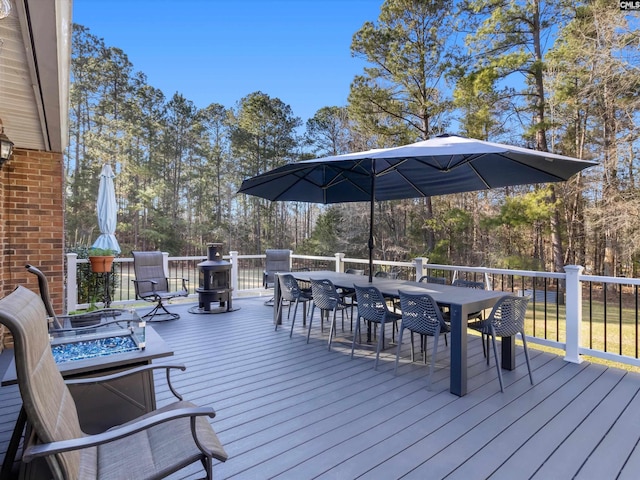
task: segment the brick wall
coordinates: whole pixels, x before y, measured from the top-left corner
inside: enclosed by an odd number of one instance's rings
[[[26,271],[25,265],[29,263],[39,268],[47,275],[54,308],[57,312],[62,312],[64,293],[64,214],[63,191],[63,154],[20,149],[15,149],[10,161],[4,164],[0,173],[0,246],[2,253],[0,261],[0,296],[4,297],[18,285],[23,285],[39,293],[36,277]],[[5,332],[4,345],[11,344]]]

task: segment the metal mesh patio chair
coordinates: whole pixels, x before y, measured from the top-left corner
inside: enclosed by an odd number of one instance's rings
[[[469,280],[461,279],[457,279],[452,282],[452,286],[475,289],[484,290],[485,286],[484,282],[473,281]],[[473,312],[468,315],[468,321],[470,321],[469,328],[473,323],[483,320],[484,311],[476,311],[478,312]],[[483,354],[486,359],[488,364],[488,336],[486,339],[486,347],[485,344],[485,337],[483,333],[481,336],[482,338]],[[449,322],[448,312],[445,315],[445,320]]]
[[[354,307],[357,303],[355,293],[355,289],[351,288],[342,288],[338,290],[342,294],[343,301],[351,307],[350,311],[351,325],[350,330],[353,331],[353,315]],[[356,269],[350,268],[345,270],[345,273],[348,274],[364,276],[366,272],[362,269]]]
[[[337,312],[339,309],[344,317],[344,310],[349,307],[342,301],[341,296],[334,285],[330,280],[326,279],[319,280],[311,279],[311,283],[313,303],[309,320],[307,343],[309,343],[310,336],[314,312],[316,305],[320,310],[321,331],[323,332],[324,316],[329,317],[329,314],[332,314],[331,324],[330,328],[328,344],[328,349],[331,349],[332,340],[336,329],[336,318]]]
[[[435,284],[446,285],[446,278],[444,277],[438,277],[426,275],[425,275],[421,277],[420,276],[419,282],[424,283],[431,283]]]
[[[296,279],[290,274],[280,274],[279,276],[281,297],[278,307],[277,317],[280,318],[284,302],[289,302],[288,314],[287,316],[289,319],[291,304],[294,303],[294,310],[293,317],[291,321],[291,326],[290,337],[292,337],[298,306],[301,302],[306,313],[307,302],[311,301],[312,297],[311,293],[306,292],[301,289]],[[278,325],[276,322],[275,330],[277,330]]]
[[[427,348],[427,338],[430,336],[434,338],[430,368],[428,385],[430,388],[431,380],[433,375],[438,348],[439,336],[450,331],[449,327],[444,321],[440,308],[432,297],[425,293],[410,293],[399,291],[400,301],[402,313],[402,320],[400,326],[394,371],[394,376],[397,371],[402,344],[403,333],[406,328],[411,331],[411,361],[414,362],[414,332],[420,334],[421,340],[421,351],[423,355],[423,361],[426,362]]]
[[[97,378],[72,380],[65,382],[54,360],[45,321],[46,309],[38,295],[21,286],[0,301],[0,320],[13,334],[15,363],[20,392],[30,434],[25,441],[22,461],[28,463],[35,459],[45,458],[50,472],[47,478],[64,479],[79,479],[162,478],[197,461],[202,462],[208,479],[212,478],[212,459],[226,461],[227,455],[207,418],[215,415],[214,409],[199,407],[180,399],[176,402],[144,415],[132,421],[95,435],[87,435],[81,430],[75,401],[68,388],[68,383],[99,382]],[[107,376],[112,380],[115,375],[127,375],[138,368]],[[146,366],[157,370],[158,365]]]
[[[165,272],[163,254],[159,251],[132,251],[135,277],[133,281],[135,288],[136,297],[149,302],[156,303],[156,305],[152,310],[141,317],[147,321],[153,321],[175,319],[179,319],[180,315],[176,313],[172,313],[167,310],[163,302],[178,297],[186,297],[188,294],[185,278],[174,278],[174,280],[181,280],[182,290],[169,291],[169,279]]]
[[[469,325],[470,328],[478,331],[492,339],[493,349],[501,391],[504,392],[502,374],[496,346],[496,337],[510,337],[520,333],[523,342],[525,357],[531,384],[534,385],[524,328],[524,322],[530,297],[505,296],[498,301],[493,308],[491,313],[487,319]]]
[[[357,309],[357,314],[356,325],[353,338],[351,356],[353,359],[356,341],[357,337],[361,343],[361,318],[370,324],[379,324],[380,328],[377,345],[376,354],[376,358],[374,364],[374,369],[377,369],[380,353],[384,347],[384,342],[385,324],[392,323],[392,333],[397,321],[401,319],[401,315],[389,310],[386,300],[380,291],[375,286],[364,286],[354,285],[356,291]]]

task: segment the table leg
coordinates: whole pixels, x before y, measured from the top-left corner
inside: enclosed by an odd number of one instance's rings
[[[450,392],[455,395],[460,396],[466,395],[467,391],[467,313],[461,306],[451,305],[450,311],[451,319],[451,355],[450,378]]]
[[[503,337],[501,340],[501,351],[502,355],[501,364],[502,368],[508,370],[514,370],[516,366],[516,361],[515,336],[510,337]]]
[[[281,308],[277,308],[280,304],[281,298],[281,294],[279,284],[279,276],[276,272],[274,275],[274,309],[273,307],[274,315],[274,325],[282,325],[282,315]]]

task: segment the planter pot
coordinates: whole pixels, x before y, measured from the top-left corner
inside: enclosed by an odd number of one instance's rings
[[[115,257],[113,256],[90,256],[89,260],[91,264],[91,268],[92,272],[97,273],[105,273],[111,271],[113,261]]]

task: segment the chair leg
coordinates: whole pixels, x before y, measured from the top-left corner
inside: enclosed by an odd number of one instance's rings
[[[281,319],[280,314],[281,316],[282,311],[283,301],[281,297],[279,304],[276,307],[276,319]],[[275,331],[277,331],[278,327],[278,322],[276,322],[275,327]]]
[[[379,357],[380,352],[384,347],[384,331],[385,325],[384,320],[380,322],[380,332],[378,340],[376,355],[376,357],[374,365],[374,370],[377,370],[377,368]]]
[[[411,336],[411,360],[412,364],[415,360],[414,343],[414,332],[410,330]]]
[[[205,470],[206,474],[205,480],[213,480],[213,475],[212,458],[208,456],[205,456],[201,461]]]
[[[483,346],[483,350],[484,356],[485,356],[487,361],[487,365],[489,365],[489,357],[490,359],[489,350],[489,335],[482,333],[481,334],[482,342]]]
[[[404,328],[405,327],[401,324],[399,331],[398,338],[398,343],[396,351],[396,356],[394,370],[393,374],[396,375],[398,367],[399,359],[400,354],[402,345],[402,340]],[[412,334],[413,336],[413,332],[411,332]]]
[[[294,308],[294,313],[293,318],[291,322],[290,338],[292,337],[295,321],[297,313],[298,303],[299,303],[299,299],[296,299],[295,305]],[[306,308],[306,304],[304,302],[303,305],[303,309]]]
[[[531,385],[534,385],[534,381],[530,364],[530,360],[528,350],[527,344],[524,332],[520,331],[523,343],[524,352],[530,379]]]
[[[437,326],[436,331],[433,337],[434,339],[434,343],[430,368],[429,378],[427,384],[427,390],[428,388],[430,391],[432,378],[434,373],[436,357],[437,357],[438,343],[440,332],[439,326]],[[425,346],[428,339],[425,337]],[[426,351],[425,354],[426,356]]]
[[[140,317],[148,322],[157,321],[163,321],[161,320],[154,320],[154,316],[169,317],[163,320],[176,320],[180,318],[179,314],[169,312],[166,308],[161,299],[160,299],[154,308],[150,312]]]
[[[492,331],[491,337],[493,348],[495,361],[501,390],[501,392],[504,392],[503,381],[501,370],[500,362],[498,356],[497,349],[496,338],[493,332]]]
[[[330,352],[331,348],[332,340],[334,335],[336,335],[337,325],[337,309],[333,309],[333,314],[331,323],[330,327],[328,345],[328,349]]]
[[[311,313],[309,318],[309,322],[307,340],[307,344],[309,343],[311,330],[313,317],[315,308],[315,304],[313,304],[311,309]],[[321,312],[321,324],[322,322],[322,310]]]
[[[354,351],[355,347],[356,339],[360,333],[360,317],[358,316],[356,320],[356,324],[355,329],[353,336],[352,346],[351,355],[351,359],[353,359],[354,355]],[[361,335],[360,337],[360,344],[361,342]]]

